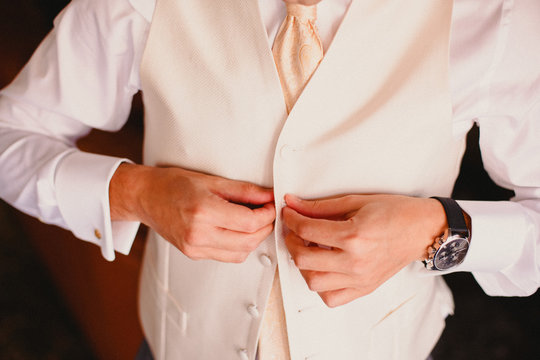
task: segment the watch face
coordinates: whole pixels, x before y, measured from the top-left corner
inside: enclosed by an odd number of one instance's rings
[[[463,262],[469,246],[467,239],[457,236],[455,237],[450,237],[445,243],[441,245],[434,257],[433,263],[436,268],[440,270],[446,270],[458,265]]]

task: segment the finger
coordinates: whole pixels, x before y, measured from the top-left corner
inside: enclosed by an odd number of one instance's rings
[[[287,205],[296,211],[308,217],[329,219],[334,218],[341,218],[348,213],[357,209],[361,206],[362,196],[360,195],[349,195],[330,198],[326,199],[304,200],[292,194],[285,194],[285,200]]]
[[[256,249],[262,241],[263,241],[273,232],[273,223],[268,225],[253,233],[246,233],[233,231],[226,229],[207,226],[203,226],[191,229],[182,239],[181,243],[184,243],[186,247],[195,248],[204,248],[224,250],[235,252],[250,252]]]
[[[286,245],[297,267],[301,270],[310,270],[324,272],[330,272],[347,273],[346,269],[343,269],[344,265],[343,251],[336,249],[331,250],[310,246],[305,246],[303,240],[301,239],[293,233],[290,233],[286,236],[285,241]]]
[[[342,289],[345,288],[354,287],[354,279],[347,275],[341,273],[327,272],[316,271],[306,270],[302,270],[301,273],[305,280],[310,290],[317,292],[322,292]]]
[[[362,290],[351,288],[346,288],[342,289],[323,292],[319,292],[319,295],[323,301],[328,307],[332,308],[344,305],[358,298],[368,294],[368,292]]]
[[[243,205],[228,202],[218,197],[209,207],[208,211],[202,215],[207,217],[203,221],[214,226],[234,231],[246,233],[254,233],[272,223],[276,218],[275,207],[273,203],[267,203],[261,207],[253,209]]]
[[[223,198],[229,201],[242,204],[250,204],[260,205],[275,201],[274,200],[274,196],[273,189],[261,187],[252,183],[245,182],[226,179],[221,179],[217,183],[218,187],[213,190]]]
[[[284,224],[293,232],[301,238],[305,240],[326,246],[339,248],[343,248],[344,241],[354,236],[354,229],[352,225],[352,220],[338,221],[323,219],[316,219],[304,216],[288,206],[282,209]]]
[[[208,248],[192,248],[188,247],[180,249],[186,256],[193,260],[213,260],[221,262],[230,263],[240,263],[244,262],[247,258],[251,252],[240,252],[230,251],[222,249]]]
[[[214,247],[236,252],[237,250],[242,252],[247,251],[252,252],[271,234],[275,226],[271,223],[264,227],[253,233],[245,233],[233,231],[226,229],[217,229],[218,233],[216,240],[212,245]]]
[[[273,230],[273,223],[254,234],[239,233],[217,228],[215,233],[205,237],[195,243],[185,241],[179,248],[184,254],[194,260],[210,259],[223,262],[238,263],[245,261],[248,255],[254,250],[270,235]]]

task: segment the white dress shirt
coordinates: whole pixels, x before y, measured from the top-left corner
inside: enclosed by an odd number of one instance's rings
[[[85,153],[76,149],[74,142],[94,128],[115,132],[124,125],[130,110],[132,96],[140,89],[139,66],[147,37],[155,0],[74,0],[55,20],[55,26],[14,81],[0,93],[0,196],[17,208],[42,220],[71,230],[77,237],[100,245],[105,259],[114,260],[114,251],[128,254],[139,223],[111,221],[107,186],[117,167],[124,159]],[[540,282],[540,139],[540,3],[536,0],[493,0],[489,2],[455,0],[450,51],[450,80],[453,103],[454,137],[463,138],[475,121],[480,127],[480,144],[485,168],[495,182],[516,192],[513,201],[488,202],[460,201],[460,205],[472,218],[473,235],[469,254],[459,270],[472,272],[486,293],[493,295],[528,295],[535,292]],[[332,39],[351,0],[324,0],[319,4],[317,24],[325,50],[330,46]],[[270,45],[285,14],[283,0],[258,0]]]

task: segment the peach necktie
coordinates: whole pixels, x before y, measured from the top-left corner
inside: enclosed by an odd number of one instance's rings
[[[295,4],[287,4],[287,15],[277,34],[272,50],[277,69],[279,74],[288,112],[289,113],[323,57],[323,48],[315,26],[316,16],[316,6],[306,6]],[[278,270],[276,270],[268,303],[264,315],[259,342],[259,360],[290,360],[290,353]]]
[[[317,33],[315,23],[317,15],[316,5],[311,6],[307,6],[295,4],[287,4],[287,15],[277,34],[272,50],[274,58],[279,75],[287,107],[287,111],[290,112],[305,86],[318,66],[323,57],[323,50],[322,43]]]

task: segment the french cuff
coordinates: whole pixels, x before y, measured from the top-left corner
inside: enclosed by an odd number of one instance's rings
[[[68,227],[76,237],[100,246],[103,257],[110,261],[115,260],[115,250],[124,254],[128,254],[140,224],[136,222],[126,221],[111,221],[109,201],[109,182],[120,163],[132,161],[126,159],[75,151],[63,157],[59,164],[55,176],[55,183],[56,195],[60,211]]]
[[[470,246],[466,258],[460,266],[456,267],[456,271],[481,272],[491,273],[500,271],[512,265],[518,260],[522,253],[525,240],[530,229],[530,225],[528,221],[528,216],[524,210],[519,204],[508,201],[458,201],[460,206],[471,218],[471,237]]]

